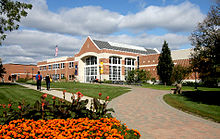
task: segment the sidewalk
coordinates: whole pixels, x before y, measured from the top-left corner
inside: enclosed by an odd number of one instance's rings
[[[126,124],[129,128],[133,128],[139,130],[141,134],[141,139],[220,139],[220,124],[183,112],[172,107],[167,104],[163,101],[163,96],[169,92],[169,91],[149,89],[150,88],[132,87],[132,91],[124,94],[114,99],[109,103],[108,107],[112,107],[116,112],[112,115],[119,120]]]
[[[35,85],[26,84],[22,83],[16,83],[18,84],[25,87],[38,91],[44,93],[49,94],[56,97],[61,98],[63,98],[63,92],[58,90],[54,90],[56,89],[58,88],[51,88],[51,89],[49,92],[45,87],[41,87],[41,91],[37,90],[37,86]],[[80,99],[83,100],[84,100],[88,99],[89,101],[87,105],[87,108],[90,109],[92,100],[93,99],[92,97],[84,96]],[[66,92],[65,95],[65,100],[66,100],[70,102],[72,102],[71,97],[72,97],[72,93]],[[75,98],[77,98],[77,96],[75,93]],[[104,101],[105,100],[101,101],[103,103]]]

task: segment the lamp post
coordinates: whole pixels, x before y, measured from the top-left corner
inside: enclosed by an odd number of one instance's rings
[[[34,68],[32,68],[32,82],[33,80],[33,72]]]

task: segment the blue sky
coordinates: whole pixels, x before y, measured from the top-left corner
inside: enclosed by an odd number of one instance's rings
[[[28,16],[22,19],[20,28],[18,31],[8,32],[8,36],[0,48],[0,56],[4,63],[35,64],[39,61],[54,57],[55,46],[58,45],[59,49],[58,56],[72,56],[77,53],[83,44],[87,36],[91,36],[93,39],[123,43],[141,46],[148,48],[156,48],[160,51],[164,40],[166,40],[171,50],[180,49],[192,48],[192,47],[188,38],[198,23],[203,21],[209,10],[211,5],[215,5],[215,0],[20,0],[18,1],[31,3],[33,5],[33,9],[28,12]]]

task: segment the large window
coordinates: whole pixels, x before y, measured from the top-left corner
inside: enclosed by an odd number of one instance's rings
[[[135,59],[127,58],[125,58],[125,79],[126,81],[128,71],[134,70],[135,68]]]
[[[110,57],[109,60],[109,80],[121,80],[121,58],[119,57]]]
[[[85,74],[86,82],[89,82],[95,80],[97,77],[97,57],[93,56],[86,58],[85,63],[86,63],[85,70]]]

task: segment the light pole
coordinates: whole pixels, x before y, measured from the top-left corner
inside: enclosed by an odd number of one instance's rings
[[[32,82],[33,80],[33,72],[34,68],[32,68]]]

